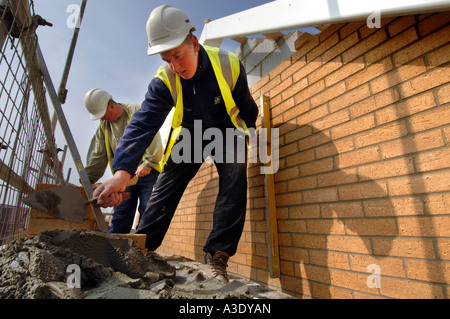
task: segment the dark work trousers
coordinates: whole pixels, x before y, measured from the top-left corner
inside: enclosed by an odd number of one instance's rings
[[[153,187],[159,175],[158,171],[153,168],[147,176],[140,177],[135,185],[129,186],[124,191],[130,193],[130,198],[121,202],[120,205],[113,209],[113,214],[109,231],[109,233],[118,233],[127,234],[131,231],[135,215],[137,210],[141,217],[144,212],[151,195]]]
[[[214,255],[219,250],[227,253],[231,256],[236,253],[238,243],[242,233],[245,219],[247,196],[247,147],[244,135],[228,137],[224,134],[222,147],[215,150],[213,159],[219,175],[219,191],[216,201],[213,216],[213,225],[212,230],[203,249],[207,253]],[[197,151],[196,156],[192,150],[191,159],[180,162],[176,158],[175,147],[180,141],[175,144],[170,157],[156,183],[146,210],[141,218],[137,233],[147,234],[146,247],[153,252],[160,246],[169,227],[179,202],[188,184],[198,171],[207,155],[207,151],[212,148],[207,144],[211,142],[202,140],[202,144],[193,145],[195,139],[198,143],[198,137],[193,137],[190,144],[191,149]],[[199,145],[204,156],[197,154],[200,150]],[[183,145],[189,145],[188,141]]]

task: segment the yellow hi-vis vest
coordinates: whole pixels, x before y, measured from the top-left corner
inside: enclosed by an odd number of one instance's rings
[[[231,93],[234,89],[236,83],[240,72],[240,63],[238,57],[234,54],[220,49],[207,46],[203,46],[207,53],[213,67],[214,73],[218,83],[220,91],[226,107],[227,112],[230,117],[232,122],[236,128],[248,134],[248,129],[246,124],[239,115],[239,111],[233,98]],[[170,155],[173,145],[174,145],[181,130],[181,125],[183,117],[183,104],[182,87],[179,75],[170,70],[167,63],[158,69],[156,77],[162,80],[170,91],[174,102],[175,110],[173,116],[172,123],[167,146],[162,159],[160,162],[160,167],[164,167]]]

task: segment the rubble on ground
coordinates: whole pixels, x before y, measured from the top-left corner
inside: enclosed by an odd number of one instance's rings
[[[202,264],[178,256],[162,257],[155,253],[143,254],[141,250],[133,245],[131,240],[95,231],[81,230],[61,231],[56,230],[43,232],[30,238],[16,240],[0,251],[0,299],[181,299],[226,299],[293,298],[288,295],[272,290],[238,277],[231,275],[229,284],[223,284],[215,279],[206,279],[202,271]]]

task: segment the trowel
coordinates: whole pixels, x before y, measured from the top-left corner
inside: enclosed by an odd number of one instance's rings
[[[87,205],[96,204],[97,202],[97,196],[87,201],[83,197],[79,190],[75,187],[71,186],[61,186],[38,191],[23,199],[23,203],[37,210],[66,221],[78,223],[83,223],[86,213]],[[130,198],[130,193],[122,193],[123,200]]]

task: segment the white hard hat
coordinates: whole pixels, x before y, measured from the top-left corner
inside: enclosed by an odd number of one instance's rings
[[[105,91],[101,89],[96,88],[88,91],[84,98],[84,103],[88,111],[89,111],[91,120],[101,119],[105,114],[108,106],[108,102],[113,99],[111,95]]]
[[[154,9],[151,13],[147,22],[146,27],[148,38],[148,55],[152,55],[158,53],[168,51],[181,45],[191,30],[195,30],[195,28],[187,16],[184,12],[169,5],[163,5]]]

